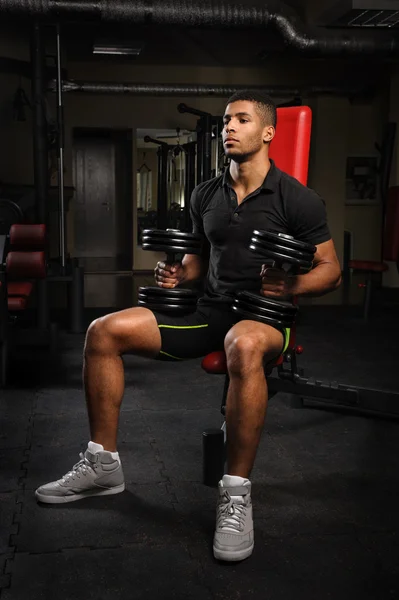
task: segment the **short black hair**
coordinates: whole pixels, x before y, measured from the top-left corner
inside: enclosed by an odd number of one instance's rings
[[[250,101],[255,103],[257,110],[260,115],[263,125],[271,125],[276,129],[277,121],[277,113],[276,106],[271,97],[258,91],[248,89],[248,90],[237,91],[228,99],[227,104],[229,104],[238,101]]]

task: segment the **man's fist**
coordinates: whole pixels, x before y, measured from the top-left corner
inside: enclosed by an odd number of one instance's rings
[[[184,268],[181,263],[175,263],[171,265],[164,262],[158,262],[156,267],[154,270],[155,280],[158,286],[162,288],[174,288],[178,286],[182,281],[184,276]]]
[[[283,270],[266,265],[262,265],[261,276],[262,280],[261,295],[272,298],[282,299],[287,296],[293,295],[294,284],[296,280],[296,276],[289,275]]]

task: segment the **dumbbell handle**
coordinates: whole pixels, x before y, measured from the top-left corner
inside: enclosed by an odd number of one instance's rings
[[[166,260],[167,264],[171,264],[171,265],[177,262],[182,263],[183,255],[184,254],[173,252],[175,253],[167,253],[166,256]],[[180,230],[172,229],[173,228],[169,228],[165,230],[168,232],[180,232]]]
[[[281,270],[283,270],[283,261],[279,262],[281,261],[274,260],[276,261],[273,261],[271,267],[274,268]],[[286,271],[287,274],[296,275],[298,274],[298,271],[294,264]]]
[[[276,269],[283,270],[283,262],[277,261],[279,260],[274,260],[271,265],[271,267]]]
[[[181,264],[182,263],[183,255],[180,253],[167,253],[166,256],[166,263],[171,265],[177,262]]]

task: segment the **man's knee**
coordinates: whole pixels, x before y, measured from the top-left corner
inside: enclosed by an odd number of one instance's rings
[[[115,314],[111,314],[95,319],[90,325],[86,333],[85,350],[86,353],[95,352],[110,351],[117,350],[117,342],[121,335],[121,328],[118,324],[118,320]]]
[[[225,348],[228,368],[230,372],[234,372],[241,373],[260,368],[263,363],[264,349],[264,340],[261,340],[258,335],[252,333],[235,335],[229,332],[225,340]]]
[[[267,363],[272,361],[277,358],[281,350],[283,339],[282,333],[270,327],[268,331],[251,328],[251,331],[246,331],[241,328],[233,327],[226,336],[225,341],[225,349],[229,373],[244,374],[263,367]]]

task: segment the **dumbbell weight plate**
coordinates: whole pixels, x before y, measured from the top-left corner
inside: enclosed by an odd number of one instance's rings
[[[252,235],[256,236],[261,240],[267,242],[280,245],[286,248],[297,250],[301,252],[308,253],[314,255],[317,249],[314,245],[294,239],[293,237],[285,234],[276,234],[268,231],[260,230],[254,230]]]
[[[300,251],[296,249],[292,249],[278,244],[274,244],[270,242],[267,242],[256,236],[252,236],[251,243],[259,247],[259,251],[267,253],[268,251],[277,252],[297,258],[302,260],[305,262],[312,262],[314,257],[314,253]]]
[[[197,298],[188,299],[186,298],[174,298],[170,296],[164,296],[166,297],[158,296],[153,296],[149,295],[149,296],[142,294],[138,294],[138,300],[145,302],[148,304],[168,304],[185,305],[189,306],[197,304]]]
[[[258,306],[241,301],[234,300],[233,307],[236,307],[236,312],[240,313],[242,312],[247,314],[256,315],[281,323],[285,327],[291,327],[295,321],[295,315],[291,315],[287,316],[282,314],[266,308],[262,308]]]
[[[166,292],[170,296],[174,298],[185,298],[189,299],[193,298],[197,298],[197,293],[191,290],[183,288],[162,288],[158,286],[141,286],[138,291],[141,294],[147,295],[150,294],[154,296],[164,296]]]
[[[292,315],[296,315],[299,310],[297,306],[289,302],[279,300],[275,300],[272,298],[265,297],[255,293],[247,291],[241,291],[236,294],[236,298],[240,301],[241,300],[247,303],[254,304],[261,307],[261,308],[265,307],[269,308],[288,316]]]
[[[202,240],[202,236],[199,234],[188,232],[182,232],[178,230],[173,230],[169,229],[163,230],[150,229],[146,229],[141,233],[145,236],[168,238],[177,238],[183,241],[188,241],[193,242]]]
[[[204,238],[199,234],[190,233],[173,230],[143,230],[142,235],[143,239],[145,239],[149,242],[154,243],[158,243],[161,239],[163,243],[171,243],[177,245],[185,245],[194,247],[198,245],[200,246]]]
[[[152,230],[144,230],[142,233],[142,250],[159,251],[163,251],[169,254],[175,253],[192,254],[200,254],[202,245],[203,237],[199,234],[185,232],[181,232],[178,230]]]
[[[200,247],[203,239],[184,239],[178,236],[159,236],[147,235],[143,234],[142,239],[150,243],[157,243],[177,245],[184,246],[193,247],[197,246]]]
[[[236,306],[241,310],[248,312],[256,312],[272,319],[276,319],[289,323],[288,328],[295,320],[296,315],[288,315],[280,313],[265,307],[257,306],[254,304],[250,304],[246,302],[235,300],[233,305]]]
[[[313,265],[312,262],[307,262],[300,259],[294,258],[293,256],[287,255],[269,250],[263,254],[265,258],[281,263],[287,263],[294,266],[299,269],[303,271],[310,271]],[[258,253],[262,255],[261,249],[258,244],[250,244],[249,249]]]
[[[142,242],[142,249],[145,250],[159,252],[165,252],[168,254],[178,253],[185,254],[194,254],[198,255],[201,251],[199,247],[184,247],[176,245],[164,244],[155,244]]]
[[[188,254],[200,254],[201,250],[200,246],[193,246],[174,244],[166,243],[150,243],[143,240],[142,243],[142,249],[144,250],[159,251],[164,252],[168,255],[173,253]]]
[[[138,300],[138,305],[142,307],[148,308],[151,310],[163,312],[171,312],[174,314],[179,314],[190,313],[195,312],[196,308],[196,304],[188,305],[161,303],[149,303],[145,300]]]
[[[144,306],[154,310],[165,310],[169,312],[179,313],[184,312],[194,312],[195,310],[198,298],[198,294],[192,290],[172,288],[161,288],[157,286],[143,286],[139,288],[138,299],[139,306]]]
[[[291,327],[291,325],[287,325],[283,321],[276,319],[272,319],[259,314],[255,312],[249,312],[242,310],[233,304],[232,309],[235,313],[239,315],[242,319],[250,320],[254,320],[266,324],[270,325],[276,328],[280,328]]]

